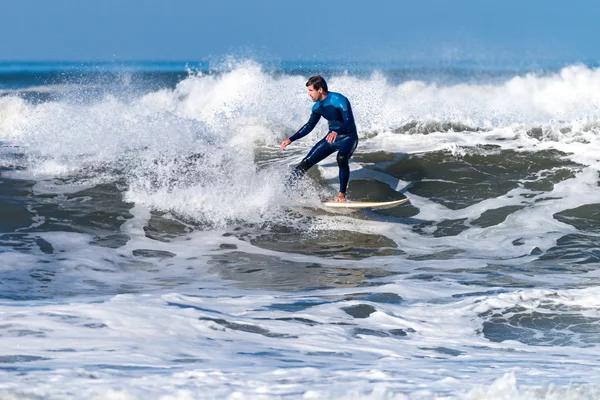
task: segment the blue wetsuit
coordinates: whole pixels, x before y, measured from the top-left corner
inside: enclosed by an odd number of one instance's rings
[[[312,131],[322,116],[329,121],[329,132],[337,132],[336,140],[332,143],[327,142],[326,137],[320,140],[300,163],[295,168],[292,175],[294,179],[302,177],[307,170],[333,153],[337,151],[337,162],[339,167],[340,193],[346,193],[350,172],[348,161],[355,150],[358,143],[358,135],[350,103],[346,97],[338,93],[329,92],[324,100],[316,102],[312,109],[312,113],[308,122],[289,139],[293,142],[305,136]]]

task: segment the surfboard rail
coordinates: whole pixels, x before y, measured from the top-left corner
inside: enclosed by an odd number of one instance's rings
[[[382,202],[351,201],[342,202],[330,201],[326,201],[322,203],[325,208],[348,209],[352,210],[367,209],[383,209],[395,207],[405,203],[409,201],[409,198],[404,198],[404,199],[392,201]]]

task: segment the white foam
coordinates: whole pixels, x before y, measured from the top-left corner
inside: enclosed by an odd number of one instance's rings
[[[353,300],[317,305],[307,310],[290,313],[267,307],[299,299],[292,295],[263,295],[232,291],[228,296],[211,290],[201,297],[176,294],[154,295],[119,295],[100,302],[4,303],[0,305],[4,323],[4,346],[0,351],[0,357],[20,355],[22,361],[12,364],[26,370],[25,374],[16,376],[5,371],[0,374],[0,389],[10,392],[54,397],[75,396],[117,398],[124,396],[135,398],[192,397],[207,393],[219,398],[230,396],[274,398],[294,394],[310,398],[389,398],[396,395],[411,399],[463,398],[518,399],[593,398],[599,389],[592,384],[572,384],[586,381],[600,371],[588,349],[573,347],[566,348],[538,347],[534,349],[514,341],[493,343],[476,334],[480,321],[476,314],[491,308],[519,305],[535,309],[543,299],[574,305],[599,296],[596,289],[566,291],[558,298],[549,291],[533,290],[495,296],[480,296],[444,303],[411,300],[407,303],[398,305]],[[341,309],[367,303],[378,309],[366,319],[353,319]],[[390,285],[374,289],[381,292],[404,292],[419,296],[418,284],[405,281],[396,286]],[[374,336],[368,333],[350,334],[358,327],[385,333],[395,329],[415,329],[406,337]],[[358,292],[355,288],[315,292],[314,297]],[[310,327],[286,318],[306,318],[315,322]],[[438,294],[453,292],[447,284],[436,284]],[[566,366],[556,370],[547,366],[554,363]],[[32,369],[27,366],[46,367],[49,371]],[[597,301],[587,306],[597,308]],[[189,361],[183,365],[176,359]]]
[[[491,399],[597,398],[600,367],[593,352],[577,336],[567,345],[540,346],[515,340],[493,341],[481,334],[487,313],[542,312],[600,318],[597,289],[556,289],[565,285],[576,287],[594,282],[598,273],[579,272],[536,275],[526,269],[537,258],[531,250],[549,250],[559,237],[578,230],[552,217],[558,212],[597,202],[599,70],[573,65],[554,75],[516,77],[503,83],[441,85],[414,81],[393,85],[380,73],[363,79],[346,75],[330,77],[329,86],[351,98],[361,136],[359,153],[380,150],[395,153],[446,152],[455,158],[507,149],[518,151],[560,150],[582,167],[573,168],[573,176],[540,193],[519,186],[503,195],[455,210],[418,195],[409,195],[419,213],[411,218],[420,222],[464,219],[467,230],[447,238],[417,232],[410,221],[373,216],[336,216],[303,209],[309,223],[288,212],[289,204],[317,208],[322,193],[308,184],[300,199],[290,200],[282,186],[286,164],[294,162],[327,130],[323,122],[312,134],[281,154],[277,144],[307,121],[310,107],[302,76],[271,76],[254,63],[243,63],[226,73],[188,76],[172,90],[166,89],[131,98],[118,93],[82,102],[70,99],[32,105],[15,96],[0,97],[0,159],[27,169],[7,176],[36,180],[34,195],[72,194],[100,183],[124,184],[124,199],[135,203],[119,232],[130,239],[116,250],[95,245],[93,235],[73,232],[24,232],[24,239],[48,241],[54,252],[9,250],[1,254],[6,292],[27,295],[28,285],[44,285],[50,300],[0,301],[3,366],[19,368],[23,375],[5,368],[0,374],[0,396],[66,398],[255,398],[302,397],[306,398]],[[214,257],[235,252],[276,259],[282,269],[290,262],[356,271],[357,276],[379,268],[399,274],[374,280],[382,286],[348,287],[288,293],[271,289],[241,289],[233,277],[214,267]],[[278,222],[310,232],[345,230],[390,237],[404,255],[351,260],[262,249],[230,234],[230,224],[267,222]],[[206,222],[210,228],[158,242],[145,233],[153,209]],[[393,133],[410,121],[460,124],[482,129],[472,132],[415,130],[409,134]],[[408,183],[353,162],[353,177],[379,180],[397,191]],[[484,227],[472,223],[488,210],[508,206],[524,206],[497,225]],[[360,293],[393,293],[403,300],[390,305],[358,297]],[[336,185],[337,166],[327,161],[319,168],[328,184]],[[58,273],[48,282],[32,282],[27,277],[46,268]],[[364,318],[354,318],[344,308],[370,306],[375,311]],[[277,289],[278,269],[272,265],[263,286]],[[285,312],[283,306],[314,301],[314,306]],[[164,257],[136,255],[136,251],[163,252]],[[513,289],[511,278],[522,286],[531,283],[535,289]],[[507,268],[495,270],[486,275],[495,262]],[[453,250],[453,257],[435,256]],[[490,151],[476,146],[499,146]],[[255,160],[266,152],[269,159]]]

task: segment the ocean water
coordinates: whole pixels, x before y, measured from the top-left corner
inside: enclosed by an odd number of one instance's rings
[[[292,63],[266,64],[245,60],[212,65],[188,65],[181,63],[84,64],[0,63],[0,399],[600,399],[600,69],[580,64],[534,69],[463,65],[436,67]],[[380,201],[410,197],[409,204],[386,210],[339,214],[321,208],[320,201],[337,194],[337,167],[334,156],[309,172],[296,192],[290,192],[283,185],[291,167],[328,131],[323,120],[311,134],[281,152],[278,145],[307,121],[311,105],[304,84],[310,74],[324,73],[331,89],[347,95],[353,107],[361,141],[351,163],[350,199]]]

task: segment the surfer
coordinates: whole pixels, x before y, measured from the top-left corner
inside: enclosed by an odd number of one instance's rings
[[[284,149],[294,141],[304,137],[312,131],[322,116],[329,122],[328,134],[315,145],[306,156],[292,171],[291,180],[300,179],[310,168],[330,155],[337,151],[337,161],[339,169],[340,190],[335,200],[339,202],[346,202],[346,191],[350,175],[349,160],[358,145],[358,135],[350,103],[346,97],[336,92],[329,92],[327,84],[323,77],[318,75],[309,78],[306,84],[309,97],[315,102],[309,121],[292,136],[282,142],[280,148]]]

